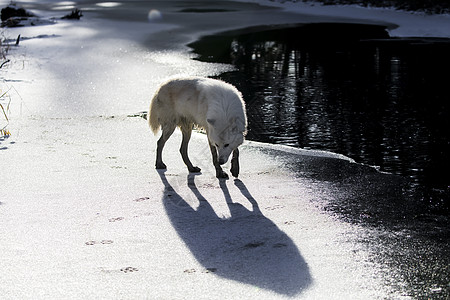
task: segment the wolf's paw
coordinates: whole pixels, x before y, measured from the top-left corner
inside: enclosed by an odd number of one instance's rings
[[[189,168],[189,172],[193,173],[197,173],[201,172],[201,168],[197,167],[191,167],[193,168]]]
[[[216,177],[220,179],[228,179],[229,177],[227,173],[226,173],[222,170],[217,170],[216,173]]]
[[[167,169],[166,165],[162,162],[158,163],[158,162],[155,164],[157,170],[158,169]]]

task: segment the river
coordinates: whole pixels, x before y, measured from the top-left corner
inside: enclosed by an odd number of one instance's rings
[[[246,102],[249,122],[248,139],[310,149],[326,150],[346,155],[359,162],[373,166],[382,171],[406,177],[410,182],[410,191],[424,203],[430,214],[449,216],[449,178],[446,174],[450,167],[448,154],[450,149],[448,135],[449,121],[448,76],[444,75],[450,66],[450,40],[439,38],[391,38],[383,26],[352,24],[320,23],[306,25],[262,26],[227,32],[211,36],[206,36],[190,45],[201,61],[229,63],[236,67],[236,71],[225,73],[218,77],[232,83],[242,91]]]

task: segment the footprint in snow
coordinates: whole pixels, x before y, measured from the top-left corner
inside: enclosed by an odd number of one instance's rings
[[[119,270],[124,273],[128,273],[137,272],[138,270],[137,268],[131,267],[126,267]]]
[[[132,201],[137,202],[141,202],[146,201],[151,199],[148,197],[142,197],[140,198],[135,199]]]
[[[207,268],[200,273],[215,273],[217,270],[217,268]],[[184,273],[188,274],[192,274],[197,272],[197,270],[195,269],[187,269],[183,271]]]
[[[281,209],[285,207],[284,205],[273,205],[275,206],[271,206],[264,208],[267,210],[274,210]]]
[[[115,273],[121,273],[119,272],[126,273],[130,273],[140,271],[137,268],[133,267],[126,267],[119,269],[108,269],[101,267],[100,270],[101,272],[110,274]]]
[[[103,240],[99,242],[97,241],[91,241],[85,242],[85,245],[89,245],[102,244],[111,244],[114,242],[111,240]]]

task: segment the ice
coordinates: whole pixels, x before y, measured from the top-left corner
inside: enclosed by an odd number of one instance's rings
[[[203,169],[200,175],[189,175],[179,155],[181,136],[178,132],[168,141],[165,150],[166,172],[157,172],[154,168],[156,141],[143,118],[127,116],[146,110],[157,85],[166,78],[177,74],[208,76],[231,70],[231,66],[194,61],[183,43],[204,34],[248,25],[267,24],[272,16],[275,23],[290,22],[299,17],[293,11],[309,14],[308,20],[355,17],[378,22],[400,24],[391,34],[449,34],[447,16],[424,16],[386,10],[365,10],[353,7],[331,8],[301,4],[282,4],[290,13],[232,2],[226,3],[228,10],[236,6],[236,13],[189,15],[178,12],[169,0],[154,7],[141,6],[133,12],[143,12],[143,22],[127,14],[116,20],[108,13],[120,14],[126,2],[116,6],[108,2],[79,3],[55,2],[58,7],[73,6],[89,8],[81,21],[59,21],[54,25],[7,29],[4,35],[28,37],[8,54],[12,61],[2,73],[3,85],[11,86],[10,138],[0,140],[0,160],[2,164],[2,187],[0,191],[0,293],[4,299],[154,298],[165,299],[238,299],[242,298],[281,299],[366,299],[399,298],[408,294],[385,284],[394,278],[403,285],[395,270],[375,260],[367,244],[358,242],[368,236],[368,229],[339,220],[321,210],[327,201],[343,193],[353,194],[391,182],[395,177],[380,173],[337,154],[250,142],[243,144],[241,152],[241,174],[239,180],[220,181],[216,179],[205,134],[195,133],[190,144],[191,159]],[[55,10],[29,1],[30,6],[40,15],[55,15]],[[150,9],[157,9],[164,16],[157,22],[148,22],[146,16]],[[290,166],[294,162],[302,170],[294,172]]]
[[[391,8],[385,8],[363,7],[355,5],[323,5],[318,3],[310,2],[255,0],[246,0],[246,1],[279,7],[290,12],[294,12],[322,17],[325,16],[331,16],[335,18],[347,18],[348,21],[354,21],[363,20],[364,23],[384,23],[390,27],[389,32],[392,37],[450,37],[450,14],[431,15],[420,12],[410,12],[398,10]]]

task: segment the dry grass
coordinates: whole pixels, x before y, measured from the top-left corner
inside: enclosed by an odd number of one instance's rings
[[[11,99],[8,94],[9,89],[8,91],[1,93],[0,98],[0,108],[2,113],[2,117],[4,117],[6,124],[1,127],[3,128],[0,128],[0,137],[6,136],[10,136],[11,134],[9,130],[7,128],[9,124],[9,120],[8,116],[10,103],[11,103]]]
[[[0,137],[9,136],[11,135],[10,131],[7,128],[9,124],[9,120],[8,116],[11,99],[8,93],[10,89],[4,92],[0,88],[0,108],[1,112],[0,120],[4,119],[5,123],[0,121]],[[2,31],[1,35],[0,46],[0,72],[4,65],[10,61],[7,57],[8,51],[10,46],[2,41],[6,40]]]

